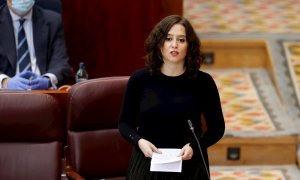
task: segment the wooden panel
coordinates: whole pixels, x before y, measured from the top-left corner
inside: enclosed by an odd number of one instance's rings
[[[267,164],[271,165],[290,164],[295,164],[297,161],[296,153],[297,145],[298,141],[296,136],[285,136],[283,137],[273,137],[265,138],[267,137],[255,138],[230,138],[224,137],[220,142],[208,149],[209,155],[210,165],[263,165]],[[240,148],[240,159],[236,160],[227,160],[228,148]]]
[[[215,63],[211,65],[204,66],[204,68],[224,69],[233,68],[256,68],[260,67],[265,68],[273,68],[272,60],[270,59],[269,52],[266,41],[262,40],[202,40],[202,50],[205,52],[213,52],[215,56]]]

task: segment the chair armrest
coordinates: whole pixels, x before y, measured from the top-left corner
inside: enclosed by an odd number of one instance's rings
[[[58,90],[60,91],[64,91],[68,92],[71,87],[71,85],[63,85],[59,87]]]

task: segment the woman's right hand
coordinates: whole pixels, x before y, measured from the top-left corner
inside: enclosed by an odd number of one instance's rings
[[[152,158],[152,153],[155,152],[161,154],[161,151],[157,148],[150,142],[144,139],[140,139],[138,142],[138,145],[140,149],[143,153],[146,156],[144,157]]]

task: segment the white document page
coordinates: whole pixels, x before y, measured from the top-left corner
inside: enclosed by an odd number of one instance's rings
[[[151,162],[150,171],[169,172],[181,172],[182,170],[182,161],[181,157],[178,157],[181,149],[168,149],[160,148],[162,149],[158,149],[163,153],[161,154],[159,154],[154,152],[152,156]]]

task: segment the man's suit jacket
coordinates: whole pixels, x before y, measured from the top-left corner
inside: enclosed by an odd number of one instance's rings
[[[41,74],[49,73],[53,73],[57,77],[58,81],[58,85],[64,84],[71,76],[71,69],[68,63],[68,57],[66,48],[65,44],[62,20],[61,15],[53,11],[47,10],[41,8],[34,4],[32,15],[33,39],[36,57],[38,66]],[[9,10],[6,4],[0,7],[0,74],[5,74],[11,77],[15,76],[16,70],[16,64],[17,59],[16,52],[16,44],[13,27],[12,20]]]

